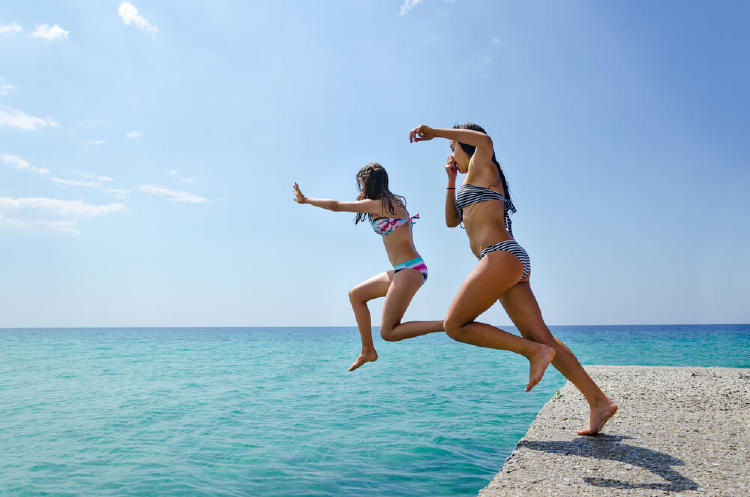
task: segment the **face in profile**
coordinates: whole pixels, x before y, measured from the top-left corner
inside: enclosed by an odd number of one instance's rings
[[[468,172],[469,164],[469,158],[457,141],[451,139],[450,143],[450,147],[452,151],[452,155],[455,161],[457,166],[460,173],[464,173]]]

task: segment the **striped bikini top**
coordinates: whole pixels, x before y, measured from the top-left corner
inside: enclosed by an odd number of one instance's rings
[[[512,201],[506,199],[499,193],[488,188],[470,184],[463,184],[460,188],[456,196],[456,209],[460,220],[463,221],[463,209],[467,206],[479,202],[490,200],[499,200],[503,202],[504,208],[504,213],[505,227],[512,237],[512,224],[510,219],[509,212],[515,213],[516,209]]]
[[[419,215],[418,213],[409,218],[394,218],[382,217],[371,219],[372,226],[375,233],[385,236],[391,233],[401,225],[408,223],[414,224],[414,219],[419,219]]]

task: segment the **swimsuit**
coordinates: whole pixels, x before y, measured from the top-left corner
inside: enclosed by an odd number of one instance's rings
[[[382,236],[386,236],[402,225],[408,223],[414,224],[414,219],[419,219],[419,214],[416,214],[409,218],[393,218],[381,217],[370,220],[374,231]],[[428,273],[426,264],[420,256],[416,258],[399,264],[393,267],[394,273],[407,269],[414,269],[421,272],[426,281]]]
[[[427,279],[428,273],[427,267],[424,261],[420,256],[416,258],[399,264],[393,267],[394,273],[397,273],[405,269],[413,269],[417,270],[421,272],[425,280]]]
[[[516,209],[512,202],[504,198],[501,194],[488,188],[470,184],[463,184],[460,188],[456,196],[456,208],[459,218],[463,221],[463,209],[467,206],[474,203],[491,200],[499,200],[503,202],[505,227],[512,237],[512,232],[509,212],[515,213]],[[512,238],[511,239],[493,244],[481,250],[479,259],[483,258],[486,254],[495,251],[505,251],[510,253],[517,257],[522,263],[523,269],[522,279],[528,278],[531,270],[530,258],[524,249]]]
[[[419,214],[416,214],[409,218],[396,218],[380,217],[371,219],[372,226],[375,233],[385,236],[389,234],[402,225],[408,223],[414,224],[413,219],[419,219]]]

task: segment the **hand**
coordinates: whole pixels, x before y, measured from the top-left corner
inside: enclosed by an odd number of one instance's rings
[[[364,191],[360,191],[356,198],[356,200],[360,201],[365,199],[365,193]]]
[[[435,134],[433,129],[425,125],[420,125],[410,131],[410,143],[430,140],[434,138]]]
[[[295,182],[293,186],[293,190],[295,195],[295,199],[294,199],[297,203],[302,204],[306,203],[307,199],[302,193],[297,183]]]
[[[445,167],[449,180],[455,181],[458,172],[458,168],[457,164],[453,155],[450,155],[446,160]]]

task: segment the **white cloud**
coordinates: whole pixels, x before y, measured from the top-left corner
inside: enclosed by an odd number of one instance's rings
[[[419,4],[424,0],[404,0],[403,4],[401,6],[399,15],[402,16],[406,14],[412,9]]]
[[[126,132],[126,137],[130,139],[138,138],[142,137],[142,133],[138,131],[129,131],[131,132]]]
[[[80,230],[76,226],[77,220],[58,220],[54,221],[44,220],[23,220],[5,217],[1,212],[0,215],[0,227],[9,227],[19,229],[31,229],[40,227],[54,231],[66,232],[76,234],[80,234]]]
[[[12,24],[0,25],[0,34],[7,33],[18,33],[23,31],[23,29],[20,24],[14,23],[10,23]]]
[[[0,95],[6,95],[13,91],[14,91],[18,88],[14,85],[13,85],[5,83],[5,82],[4,78],[0,77]]]
[[[138,9],[134,5],[126,1],[121,3],[118,9],[118,13],[125,25],[130,25],[132,24],[144,31],[155,34],[158,32],[158,27],[152,24],[138,13]]]
[[[171,190],[161,187],[149,185],[144,185],[139,187],[139,190],[143,192],[165,197],[172,201],[191,203],[203,203],[210,202],[210,199],[191,193]]]
[[[86,181],[65,179],[57,177],[52,177],[51,180],[57,183],[72,186],[93,187],[97,187],[102,186],[103,183],[113,181],[113,179],[109,177],[103,176],[95,176],[88,174],[84,174],[84,176],[97,178],[95,181]]]
[[[50,26],[46,24],[41,24],[43,25],[38,25],[35,31],[28,36],[34,38],[39,38],[49,40],[54,40],[65,39],[68,37],[69,31],[65,30],[58,25]]]
[[[492,38],[492,41],[495,46],[499,46],[502,42],[502,41],[499,37],[496,37]]]
[[[0,154],[0,161],[4,162],[4,163],[13,165],[16,169],[27,169],[39,174],[48,174],[50,173],[49,169],[37,167],[32,165],[26,160],[18,156],[10,154]]]
[[[170,175],[179,177],[179,178],[182,182],[189,183],[195,183],[196,181],[195,179],[182,176],[178,175],[177,171],[175,170],[170,170]]]
[[[74,180],[69,180],[56,177],[52,177],[51,180],[57,183],[72,186],[78,186],[91,187],[98,186],[100,183],[82,181]]]
[[[41,118],[25,114],[23,111],[0,105],[0,126],[5,126],[16,127],[25,130],[35,130],[39,128],[48,126],[53,127],[57,127],[59,124],[51,118]]]
[[[64,200],[41,197],[32,197],[20,198],[0,197],[0,211],[10,211],[32,210],[63,217],[68,216],[95,217],[123,210],[125,205],[118,203],[99,205],[87,204],[79,200]]]
[[[26,229],[41,228],[78,234],[77,221],[82,217],[96,217],[123,210],[125,205],[118,203],[99,205],[86,204],[82,201],[73,201],[39,197],[18,198],[0,197],[0,227],[6,227]],[[10,213],[13,217],[8,217],[6,213]]]

